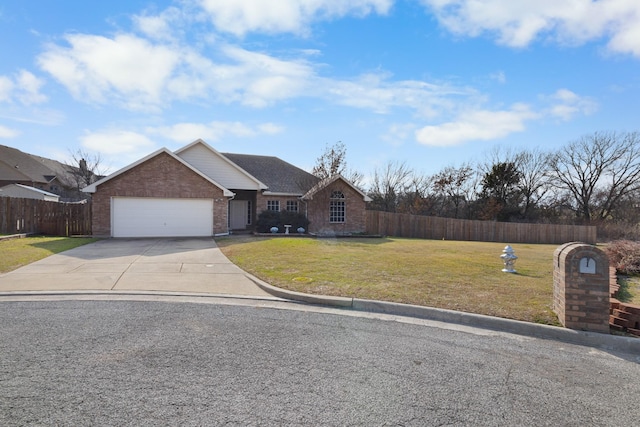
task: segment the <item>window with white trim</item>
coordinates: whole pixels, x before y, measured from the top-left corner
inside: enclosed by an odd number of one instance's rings
[[[280,210],[280,204],[279,200],[268,200],[267,203],[267,210],[279,212]]]
[[[330,208],[329,223],[345,223],[345,198],[344,194],[340,191],[333,191],[330,198]]]
[[[296,200],[287,200],[286,205],[286,210],[290,212],[295,212],[297,213],[299,208],[298,205],[298,201]]]

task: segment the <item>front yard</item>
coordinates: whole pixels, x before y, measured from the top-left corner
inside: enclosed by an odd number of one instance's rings
[[[0,240],[0,274],[5,273],[39,260],[51,255],[99,240],[94,238],[45,237],[41,236],[33,237]]]
[[[275,286],[300,292],[381,300],[443,308],[533,322],[558,325],[558,321],[551,308],[553,292],[553,253],[557,246],[521,244],[513,246],[518,259],[515,265],[518,274],[501,273],[503,266],[500,256],[505,245],[497,243],[384,238],[313,239],[301,238],[259,238],[248,236],[232,236],[216,239],[221,251],[240,267]]]

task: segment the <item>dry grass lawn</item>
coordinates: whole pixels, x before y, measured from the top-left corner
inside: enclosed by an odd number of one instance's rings
[[[98,240],[93,238],[41,237],[32,237],[2,240],[0,242],[0,273],[5,273],[57,253]]]
[[[559,324],[551,308],[553,291],[553,253],[557,245],[513,244],[518,259],[515,266],[517,274],[503,273],[500,256],[505,244],[493,243],[384,238],[319,239],[304,238],[234,236],[216,239],[223,253],[239,266],[271,284],[282,288],[307,293],[381,300],[435,307],[548,324]]]

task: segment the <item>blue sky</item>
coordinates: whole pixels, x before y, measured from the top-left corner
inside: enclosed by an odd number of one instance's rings
[[[494,147],[549,150],[594,131],[640,131],[640,3],[636,0],[483,0],[248,0],[114,1],[106,2],[27,0],[0,3],[0,144],[64,161],[78,149],[102,155],[103,165],[111,172],[164,146],[174,151],[200,137],[219,151],[277,156],[309,171],[326,146],[341,140],[347,147],[347,165],[367,175],[391,161],[405,162],[419,173],[432,174],[446,167],[483,159]]]

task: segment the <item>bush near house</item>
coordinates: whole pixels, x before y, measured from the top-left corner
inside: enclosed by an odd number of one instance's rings
[[[269,233],[272,227],[278,227],[280,233],[285,231],[284,225],[290,225],[292,226],[291,230],[294,231],[301,227],[307,230],[310,222],[305,215],[300,213],[287,211],[288,210],[278,211],[264,210],[259,214],[257,224],[257,231],[261,233]]]
[[[640,243],[628,240],[619,240],[609,243],[604,249],[605,253],[608,255],[611,265],[613,265],[618,273],[628,275],[636,275],[640,274]]]

